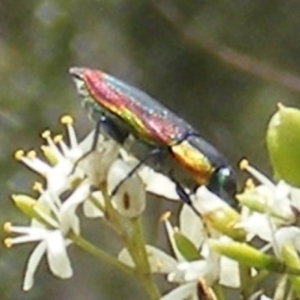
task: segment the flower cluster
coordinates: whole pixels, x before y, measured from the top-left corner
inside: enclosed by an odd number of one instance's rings
[[[5,238],[6,247],[27,242],[38,242],[28,260],[22,289],[28,290],[33,286],[36,269],[42,257],[46,255],[49,268],[53,275],[64,279],[73,276],[72,264],[66,248],[73,244],[140,280],[151,299],[223,299],[223,288],[228,287],[236,291],[241,299],[268,299],[259,285],[262,280],[271,273],[277,273],[282,283],[274,291],[266,293],[271,297],[285,294],[288,287],[290,295],[300,295],[300,261],[297,253],[300,249],[300,229],[296,226],[300,208],[300,190],[281,180],[276,185],[244,160],[240,165],[241,169],[249,173],[251,177],[246,184],[245,190],[236,196],[239,206],[238,211],[203,186],[199,187],[191,197],[191,205],[183,204],[177,220],[168,212],[162,212],[161,221],[164,225],[171,248],[171,254],[164,249],[146,243],[143,236],[140,219],[145,208],[147,192],[159,195],[163,198],[179,201],[175,185],[169,178],[143,165],[135,172],[130,172],[139,162],[114,141],[104,134],[96,136],[94,131],[80,142],[77,139],[71,116],[64,116],[61,120],[67,129],[68,143],[64,141],[61,135],[53,137],[49,130],[42,134],[45,144],[41,149],[45,159],[38,158],[35,152],[16,151],[15,158],[40,175],[43,182],[35,182],[33,188],[38,197],[25,194],[12,195],[14,203],[30,220],[29,226],[17,226],[7,223],[3,226],[6,231],[17,236]],[[78,207],[82,207],[85,218],[104,218],[113,230],[124,246],[117,257],[103,251],[85,239],[80,230],[81,221],[77,213]],[[153,273],[164,274],[167,280],[176,287],[162,296],[152,278]],[[92,148],[96,141],[96,148]]]
[[[73,120],[68,116],[64,116],[61,121],[66,126],[69,140],[69,146],[64,142],[61,136],[51,137],[50,131],[45,131],[42,135],[47,144],[41,147],[45,160],[39,159],[33,151],[26,153],[22,150],[16,151],[15,158],[40,175],[45,183],[36,182],[33,187],[38,197],[21,194],[12,196],[15,205],[31,219],[30,226],[12,226],[9,222],[4,225],[5,231],[18,234],[18,237],[8,238],[4,241],[7,247],[17,244],[35,241],[39,242],[29,258],[23,284],[24,290],[28,290],[32,287],[34,274],[42,256],[46,254],[50,270],[55,275],[61,278],[69,278],[73,273],[69,257],[68,258],[66,247],[72,243],[71,234],[80,235],[80,221],[76,213],[78,206],[83,205],[84,214],[88,217],[102,217],[116,211],[122,216],[129,218],[134,218],[142,212],[145,206],[145,195],[144,186],[140,178],[134,175],[125,181],[113,198],[113,202],[107,201],[107,196],[101,191],[109,191],[125,177],[132,167],[119,157],[119,146],[112,140],[100,135],[95,151],[89,152],[95,135],[92,131],[82,142],[78,142],[73,125]]]

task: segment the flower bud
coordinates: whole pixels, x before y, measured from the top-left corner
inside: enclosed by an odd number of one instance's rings
[[[223,240],[209,239],[209,245],[212,250],[218,253],[226,256],[232,259],[251,267],[266,268],[270,263],[270,256],[266,255],[261,251],[254,248],[246,244],[228,240]]]
[[[294,108],[286,107],[282,105],[278,105],[279,109],[273,116],[270,121],[268,126],[266,138],[268,150],[276,178],[277,177],[296,187],[300,187],[300,114],[300,110]]]
[[[37,204],[37,200],[29,196],[21,194],[14,194],[16,195],[12,195],[12,199],[15,205],[26,215],[32,218],[36,218],[37,216],[37,215],[34,208],[35,208]]]
[[[42,224],[50,225],[54,225],[51,221],[49,209],[44,205],[33,198],[29,196],[21,194],[16,194],[11,196],[14,203],[18,208],[21,211],[32,219],[36,220]]]

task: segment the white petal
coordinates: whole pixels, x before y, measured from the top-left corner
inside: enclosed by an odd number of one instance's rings
[[[177,281],[185,281],[183,282],[193,281],[200,277],[204,277],[204,274],[206,274],[207,268],[207,263],[205,259],[191,262],[183,262],[177,265],[177,273],[175,277],[173,278]]]
[[[293,211],[291,207],[290,199],[288,198],[290,195],[291,187],[284,182],[285,181],[280,181],[277,185],[275,194],[273,198],[273,205],[271,208],[275,213],[284,218],[288,220],[294,221],[295,216]]]
[[[282,247],[289,243],[292,243],[295,248],[299,251],[300,251],[300,228],[293,226],[291,226],[287,227],[279,228],[275,234],[274,242],[277,244],[273,245],[274,251],[276,256],[280,258]]]
[[[255,236],[259,237],[263,240],[269,242],[273,240],[274,232],[275,227],[271,227],[271,221],[269,216],[264,214],[256,213],[252,213],[249,217],[245,219],[236,225],[236,228],[242,228],[246,231],[248,235],[247,239],[250,240]]]
[[[89,218],[94,218],[103,217],[104,215],[103,211],[105,207],[105,201],[103,195],[101,191],[95,191],[89,196],[91,198],[87,199],[83,204],[83,211],[85,216]]]
[[[127,249],[125,248],[123,248],[118,255],[118,259],[122,262],[130,267],[134,268],[133,267],[135,266],[133,261]]]
[[[125,217],[131,218],[139,216],[143,212],[145,208],[146,202],[146,196],[144,186],[141,180],[136,173],[129,177],[128,176],[132,169],[132,166],[119,159],[114,162],[110,168],[107,176],[108,192],[111,193],[116,186],[122,181],[125,180],[121,185],[118,190],[116,194],[113,198],[113,202],[116,204],[116,208],[121,215]]]
[[[59,217],[60,223],[60,227],[63,232],[66,233],[71,229],[73,229],[76,233],[78,230],[78,219],[76,216],[76,210],[79,205],[86,200],[90,192],[90,186],[86,183],[88,182],[83,182],[80,186],[76,188],[76,189],[71,195],[62,205],[60,209]]]
[[[48,189],[40,192],[41,194],[37,201],[41,204],[42,204],[45,209],[48,208],[48,212],[50,212],[50,211],[56,215],[58,214],[59,209],[58,209],[61,205],[61,201],[57,193],[54,193]]]
[[[90,201],[85,201],[83,204],[83,209],[84,215],[88,218],[94,218],[103,217],[104,215],[104,213]]]
[[[169,274],[168,279],[170,281],[182,282],[193,281],[200,277],[205,279],[209,285],[216,281],[219,276],[219,266],[220,260],[218,255],[211,253],[208,259],[198,260],[199,261],[185,262],[180,263],[177,265],[177,269]]]
[[[200,213],[209,213],[216,210],[227,208],[229,205],[223,200],[216,195],[209,191],[205,186],[202,186],[197,189],[196,194],[191,197],[193,204]]]
[[[60,162],[56,165],[50,170],[48,172],[46,177],[47,185],[47,189],[54,193],[59,193],[63,191],[69,187],[69,181],[70,175],[73,169],[73,164],[67,160],[65,158],[64,160]]]
[[[176,187],[173,181],[172,181],[166,176],[160,173],[156,172],[150,168],[146,166],[142,166],[138,172],[138,173],[142,179],[146,186],[146,191],[152,193],[156,195],[161,196],[170,200],[179,200],[179,197],[177,192],[176,191]]]
[[[179,223],[180,221],[180,229],[183,234],[192,241],[196,248],[199,248],[202,244],[207,236],[207,234],[203,225],[201,218],[197,215],[195,213],[188,205],[183,205],[180,214],[179,219],[180,217]]]
[[[228,258],[224,256],[222,256],[220,262],[220,276],[219,283],[222,285],[232,288],[239,288],[240,286],[239,266],[237,262]]]
[[[152,274],[153,273],[168,273],[174,270],[177,264],[176,260],[163,251],[155,247],[148,245],[146,245],[146,250],[150,265]],[[118,259],[125,264],[129,266],[134,267],[134,264],[130,255],[127,249],[123,249],[118,255]]]
[[[38,265],[42,257],[46,251],[46,243],[47,242],[43,241],[37,245],[34,249],[29,258],[26,269],[23,284],[23,290],[27,291],[31,289],[34,283],[34,275],[36,271]]]
[[[191,282],[193,283],[188,283],[180,286],[176,288],[167,294],[163,296],[160,300],[178,300],[189,299],[191,298],[188,298],[192,296],[192,300],[197,299],[196,294],[196,287],[197,283],[195,282]]]
[[[86,152],[90,151],[95,138],[95,130],[92,130],[80,143],[80,148],[82,152],[82,153],[86,153]],[[102,137],[100,135],[98,138],[98,142],[100,142],[102,141]]]
[[[67,254],[64,237],[62,236],[61,232],[57,230],[50,233],[46,240],[47,244],[47,258],[50,270],[55,275],[61,278],[68,278],[72,276],[73,272],[69,258]]]
[[[152,273],[169,273],[169,272],[174,270],[176,266],[177,262],[175,259],[163,251],[159,249],[152,246],[146,246],[146,248],[148,256],[151,269]]]

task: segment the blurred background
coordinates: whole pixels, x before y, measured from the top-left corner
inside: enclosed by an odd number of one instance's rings
[[[101,69],[143,89],[170,108],[197,128],[203,136],[224,153],[235,167],[242,157],[246,157],[268,175],[273,176],[267,157],[264,137],[267,124],[278,102],[299,107],[300,87],[300,20],[299,15],[300,3],[296,1],[256,0],[249,1],[153,0],[128,1],[124,0],[34,0],[20,1],[2,0],[0,4],[0,126],[0,155],[2,188],[1,223],[10,219],[13,223],[26,224],[26,220],[13,206],[9,194],[29,191],[35,176],[12,159],[15,149],[38,149],[42,142],[39,133],[48,128],[59,134],[62,129],[58,121],[61,115],[68,112],[74,116],[79,134],[83,137],[93,126],[80,104],[80,102],[67,70],[72,66],[83,66]],[[58,280],[49,274],[46,263],[39,267],[34,288],[28,294],[21,291],[24,268],[31,246],[25,245],[8,250],[0,247],[0,289],[1,299],[120,299],[132,299],[132,291],[137,299],[144,299],[145,295],[135,283],[104,263],[96,264],[92,257],[76,249],[69,248],[75,271],[74,277],[67,281]],[[161,212],[160,202],[155,199],[148,203],[146,223],[151,229],[146,234],[150,241],[164,239],[161,226],[153,226]],[[87,232],[93,241],[104,244],[112,238],[99,221],[83,225],[93,229]],[[116,254],[120,247],[117,243],[110,248]]]

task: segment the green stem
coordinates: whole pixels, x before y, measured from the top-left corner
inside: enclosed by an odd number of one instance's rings
[[[131,219],[132,235],[130,246],[129,245],[128,250],[131,256],[134,261],[136,268],[136,275],[145,288],[147,292],[151,299],[156,300],[160,298],[160,293],[156,285],[154,284],[148,259],[142,228],[139,218]]]
[[[102,250],[98,248],[80,236],[79,236],[74,233],[69,233],[68,238],[70,238],[76,245],[85,250],[89,253],[93,255],[102,261],[105,261],[110,264],[116,267],[122,271],[130,275],[135,276],[135,273],[133,269],[127,266],[122,263],[117,259],[112,256],[111,256]]]
[[[214,284],[212,287],[214,293],[216,297],[216,299],[221,300],[225,300],[224,294],[222,289],[220,285],[218,284]]]
[[[250,272],[251,272],[250,268],[245,266],[241,264],[239,264],[239,269],[241,284],[240,291],[241,289],[241,299],[249,299],[249,298],[251,295],[252,291],[251,276]]]
[[[255,290],[257,285],[261,283],[269,274],[269,271],[267,270],[259,270],[256,276],[252,278],[252,284],[253,290]]]

